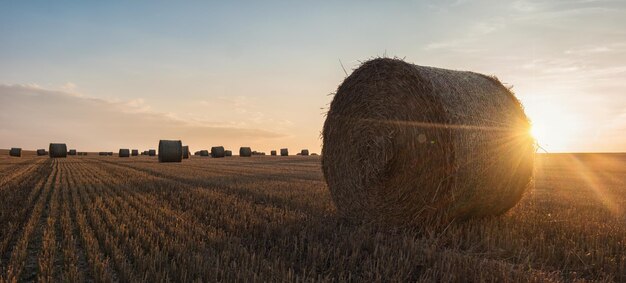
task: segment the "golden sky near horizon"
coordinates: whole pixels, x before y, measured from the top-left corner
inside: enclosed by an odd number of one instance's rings
[[[349,73],[363,61],[376,56],[400,57],[412,63],[495,75],[515,92],[533,123],[533,132],[542,148],[550,152],[626,152],[626,1],[458,1],[420,1],[316,3],[253,2],[249,1],[201,3],[141,2],[72,3],[35,1],[0,3],[0,137],[0,149],[18,146],[30,149],[45,148],[49,142],[66,142],[70,147],[88,151],[115,151],[119,148],[155,148],[159,139],[182,139],[192,150],[219,145],[234,149],[244,145],[263,152],[288,146],[293,151],[306,148],[319,153],[321,146],[320,131],[333,93],[346,75],[342,67]]]

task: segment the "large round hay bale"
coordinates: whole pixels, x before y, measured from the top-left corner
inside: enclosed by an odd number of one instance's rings
[[[9,155],[13,157],[21,157],[22,153],[22,149],[20,148],[11,148],[9,152]]]
[[[277,155],[277,151],[276,150],[272,150],[270,151],[271,155],[272,156],[276,156]]]
[[[309,150],[307,149],[302,149],[300,153],[301,153],[300,155],[304,156],[308,156],[309,154]]]
[[[211,156],[214,158],[220,158],[225,157],[225,150],[223,146],[216,146],[211,148]]]
[[[131,156],[139,156],[139,152],[138,149],[132,149],[131,154]]]
[[[77,152],[76,149],[70,149],[68,153],[68,155],[73,156],[75,156]]]
[[[67,157],[67,148],[66,144],[60,143],[50,143],[48,153],[49,151],[49,157],[52,158],[63,158]]]
[[[201,150],[200,152],[200,156],[205,157],[209,156],[210,155],[208,150]]]
[[[232,151],[230,150],[225,150],[224,154],[226,158],[227,157],[231,157],[232,155]]]
[[[252,155],[252,151],[250,147],[240,147],[239,153],[240,157],[251,157]]]
[[[128,149],[120,149],[118,155],[120,157],[130,157],[130,150]]]
[[[148,156],[156,156],[156,151],[155,149],[152,149],[148,150]]]
[[[159,162],[181,162],[183,153],[182,146],[182,142],[179,140],[160,140],[159,144],[158,153],[158,158]]]
[[[183,159],[188,159],[190,157],[190,153],[189,146],[183,146]]]
[[[280,155],[283,156],[287,156],[289,155],[288,150],[288,148],[284,148],[280,149]]]
[[[39,156],[43,156],[47,155],[47,151],[46,153],[45,149],[37,149],[36,153],[38,157]]]
[[[529,123],[521,105],[514,95],[495,78],[472,72],[455,71],[414,65],[395,59],[375,59],[365,63],[353,72],[339,87],[330,107],[323,129],[322,169],[333,199],[340,214],[350,219],[382,222],[397,225],[423,225],[448,223],[453,220],[501,214],[514,206],[520,199],[530,183],[533,171],[535,144],[529,133]]]

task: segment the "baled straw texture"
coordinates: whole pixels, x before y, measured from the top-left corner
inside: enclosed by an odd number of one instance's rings
[[[155,149],[152,149],[148,150],[148,156],[156,156],[156,151]]]
[[[223,146],[217,146],[211,148],[211,156],[214,158],[220,158],[225,157],[225,150]]]
[[[227,157],[231,157],[232,155],[232,151],[230,150],[225,150],[225,156]]]
[[[46,149],[37,149],[36,153],[38,157],[39,156],[45,156],[47,154],[45,150]]]
[[[189,146],[183,146],[183,159],[188,159],[190,157],[190,153]]]
[[[182,146],[182,142],[179,140],[160,140],[159,144],[158,153],[158,158],[159,162],[181,162],[183,153]]]
[[[200,152],[200,156],[202,156],[206,157],[210,155],[208,150],[201,150]]]
[[[77,152],[76,149],[70,149],[68,153],[68,155],[75,156]]]
[[[287,156],[289,155],[288,150],[288,148],[284,148],[280,149],[280,155],[283,156]]]
[[[308,156],[309,154],[309,150],[307,149],[302,149],[301,151],[301,155],[304,156]]]
[[[271,154],[272,156],[276,156],[277,155],[277,151],[275,150],[271,150]]]
[[[67,157],[67,148],[66,144],[60,143],[50,143],[49,148],[49,157],[52,158],[63,158]]]
[[[397,59],[375,59],[365,63],[353,72],[339,87],[330,107],[323,130],[322,169],[333,199],[340,214],[349,219],[361,221],[379,221],[396,226],[423,226],[444,224],[454,220],[501,214],[513,207],[521,198],[531,182],[536,144],[529,134],[529,123],[520,103],[511,92],[496,79],[480,74],[413,65]]]
[[[130,157],[130,150],[128,149],[120,149],[118,154],[120,158],[121,157]]]
[[[9,152],[9,155],[13,157],[21,157],[22,151],[22,149],[20,148],[11,148]]]
[[[131,154],[131,156],[138,156],[139,154],[139,153],[138,149],[132,149]]]
[[[252,155],[252,151],[250,147],[240,147],[240,149],[239,153],[240,157],[251,157]]]

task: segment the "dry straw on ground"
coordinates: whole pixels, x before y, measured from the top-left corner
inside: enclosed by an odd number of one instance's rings
[[[211,148],[211,156],[214,158],[221,158],[225,156],[225,150],[223,146],[216,146]]]
[[[534,141],[529,134],[529,122],[520,103],[511,92],[495,78],[476,73],[449,70],[413,65],[397,59],[380,58],[366,62],[352,73],[339,87],[330,107],[323,131],[322,164],[324,175],[339,212],[346,218],[363,221],[382,221],[393,225],[426,226],[430,224],[444,224],[454,220],[500,214],[510,209],[519,201],[531,182],[535,149]]]
[[[63,158],[67,156],[67,148],[66,144],[58,143],[50,143],[49,148],[49,156],[52,158]]]
[[[22,153],[22,149],[20,148],[11,148],[9,152],[9,155],[13,157],[21,157]]]
[[[242,157],[248,157],[252,156],[252,151],[250,147],[240,147],[239,155]]]
[[[183,153],[182,144],[181,140],[160,140],[159,144],[159,148],[158,157],[159,162],[181,162]]]
[[[128,149],[120,149],[118,154],[120,158],[121,157],[130,157],[130,150]]]

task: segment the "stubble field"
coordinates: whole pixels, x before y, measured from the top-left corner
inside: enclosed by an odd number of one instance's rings
[[[237,157],[214,159],[195,156],[179,164],[159,164],[154,157],[130,157],[73,156],[61,160],[27,155],[21,158],[10,158],[4,150],[0,156],[0,281],[94,281],[98,282],[169,281],[363,281],[574,281],[581,280],[626,281],[626,154],[541,154],[537,156],[535,186],[513,210],[503,216],[452,224],[444,229],[430,232],[396,231],[370,225],[347,223],[339,218],[322,176],[319,157]]]

